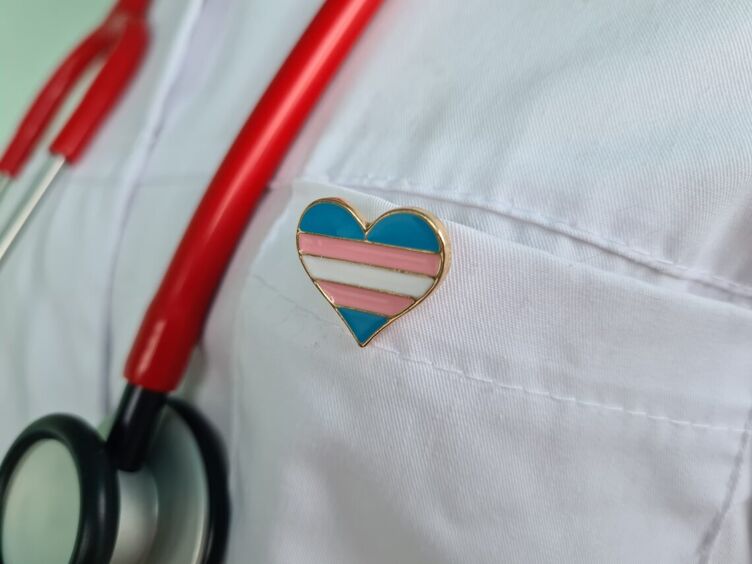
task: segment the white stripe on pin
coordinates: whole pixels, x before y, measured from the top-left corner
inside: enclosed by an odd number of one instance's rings
[[[301,256],[301,260],[310,276],[315,280],[323,280],[345,284],[417,298],[424,296],[434,283],[434,278],[422,275],[399,272],[387,269],[333,259],[310,256]]]

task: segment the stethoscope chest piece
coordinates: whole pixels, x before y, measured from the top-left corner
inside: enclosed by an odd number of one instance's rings
[[[127,384],[107,432],[101,434],[78,418],[55,414],[31,424],[13,444],[0,465],[0,564],[104,564],[108,563],[211,564],[223,561],[229,517],[226,465],[220,443],[206,422],[189,405],[167,398],[179,385],[235,247],[274,173],[315,104],[382,0],[329,0],[319,10],[259,100],[213,178],[182,239],[138,331],[123,371]],[[68,71],[87,65],[103,40],[110,54],[78,109],[51,146],[52,160],[11,224],[0,235],[0,262],[65,163],[77,158],[135,70],[146,46],[145,0],[118,0],[110,18],[81,44],[51,78],[23,122],[8,158],[0,156],[0,190],[9,182],[32,149],[61,95],[81,73]],[[316,245],[328,233],[304,228],[298,247],[307,273],[338,312],[361,346],[429,293],[443,274],[449,254],[442,240],[431,256],[416,255],[414,248],[389,251],[389,280],[411,280],[401,296],[393,296],[379,278],[370,289],[335,287],[313,272],[318,257],[309,258],[304,245]],[[357,239],[382,244],[375,232],[389,220],[387,213],[371,227],[358,220]],[[332,254],[367,249],[369,259],[383,254],[386,249],[328,242]],[[415,211],[401,210],[402,220],[424,221],[436,238],[440,235],[431,219]],[[398,272],[417,257],[422,278]],[[123,27],[121,15],[132,16]]]
[[[65,415],[52,415],[36,421],[21,434],[9,451],[0,469],[0,564],[98,564],[105,563],[187,564],[222,562],[229,518],[229,504],[224,457],[218,438],[199,414],[183,402],[170,399],[162,412],[142,468],[136,472],[117,471],[100,435],[80,419]]]

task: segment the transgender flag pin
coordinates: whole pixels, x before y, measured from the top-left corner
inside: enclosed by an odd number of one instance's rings
[[[364,347],[383,329],[423,301],[437,286],[447,271],[450,263],[450,248],[445,229],[437,219],[427,212],[412,208],[402,208],[389,211],[370,223],[361,218],[357,211],[342,199],[325,198],[314,201],[303,212],[297,228],[297,246],[299,257],[306,272],[318,289],[334,308],[360,346]]]

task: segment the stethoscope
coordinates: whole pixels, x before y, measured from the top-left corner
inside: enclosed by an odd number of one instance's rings
[[[13,443],[0,466],[0,564],[66,563],[85,564],[149,562],[185,564],[222,561],[228,532],[230,505],[223,449],[217,435],[197,411],[168,394],[178,386],[217,289],[234,250],[265,187],[322,92],[382,0],[327,0],[309,25],[255,107],[217,171],[193,217],[142,322],[125,366],[126,385],[115,415],[98,430],[70,415],[49,415],[29,425]],[[63,96],[94,56],[104,53],[108,57],[104,67],[51,148],[52,159],[0,238],[0,264],[63,166],[78,157],[133,74],[145,50],[147,35],[143,17],[148,0],[120,0],[106,21],[60,67],[37,98],[0,163],[6,191],[12,177],[17,174]]]

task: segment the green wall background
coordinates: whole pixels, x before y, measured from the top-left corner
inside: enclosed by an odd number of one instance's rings
[[[30,101],[47,76],[59,61],[78,39],[104,16],[112,0],[0,0],[0,150],[2,150]]]

